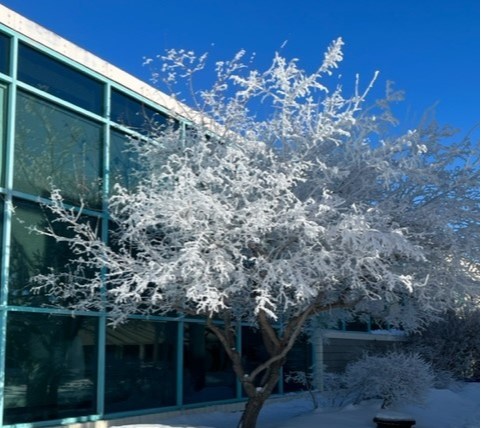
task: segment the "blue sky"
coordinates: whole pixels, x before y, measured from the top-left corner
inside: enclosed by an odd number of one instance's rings
[[[436,118],[441,123],[450,124],[466,132],[479,124],[479,52],[479,0],[320,0],[112,0],[0,0],[6,6],[138,77],[147,80],[150,72],[142,65],[144,56],[153,56],[169,48],[183,48],[201,53],[206,52],[215,60],[229,58],[240,49],[255,52],[258,66],[267,65],[286,40],[282,53],[289,58],[298,57],[301,65],[308,70],[315,70],[328,44],[340,35],[345,41],[345,59],[339,71],[346,88],[352,86],[356,72],[360,74],[362,82],[367,83],[376,69],[381,72],[376,91],[381,93],[387,80],[395,81],[397,88],[406,91],[406,101],[396,109],[404,127],[414,127],[426,109],[436,104]]]

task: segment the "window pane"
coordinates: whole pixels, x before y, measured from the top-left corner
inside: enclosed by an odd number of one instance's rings
[[[135,320],[131,320],[126,323],[115,328],[107,328],[105,404],[108,413],[175,405],[176,399],[177,323],[171,322],[151,322]]]
[[[167,124],[168,120],[167,116],[118,91],[113,88],[111,96],[111,120],[144,134],[148,133],[157,127]]]
[[[138,161],[136,152],[132,150],[129,137],[118,132],[112,131],[111,133],[110,148],[110,192],[112,193],[115,184],[119,184],[123,187],[133,191],[137,183],[138,174],[140,165]]]
[[[184,403],[192,403],[231,399],[236,397],[236,381],[231,362],[224,350],[222,345],[218,340],[215,335],[208,330],[203,324],[191,323],[186,323],[184,333]]]
[[[103,84],[96,80],[24,44],[20,43],[19,48],[18,71],[18,78],[26,83],[85,109],[89,110],[100,115],[103,115]]]
[[[10,46],[10,38],[4,34],[0,33],[0,72],[5,74],[9,74],[9,66]]]
[[[52,269],[56,272],[67,272],[69,259],[73,258],[73,254],[66,243],[58,243],[52,238],[29,231],[29,227],[36,227],[41,230],[50,222],[55,228],[56,233],[65,236],[71,235],[64,224],[58,223],[51,223],[54,218],[48,209],[44,209],[33,203],[18,200],[14,200],[15,211],[12,223],[9,287],[9,303],[13,305],[30,306],[39,306],[47,303],[54,304],[52,297],[47,296],[45,292],[33,292],[31,278],[38,274],[46,274]]]
[[[20,92],[18,95],[16,124],[14,173],[14,188],[24,192],[45,197],[50,197],[51,183],[61,189],[63,197],[70,203],[78,203],[82,199],[87,206],[98,207],[100,203],[100,192],[101,140],[102,130],[100,125],[68,111],[62,109],[52,104]]]
[[[96,320],[80,316],[76,317],[15,312],[9,314],[7,325],[7,342],[4,398],[5,402],[4,423],[9,424],[49,420],[91,414],[95,413],[96,394],[97,324]]]

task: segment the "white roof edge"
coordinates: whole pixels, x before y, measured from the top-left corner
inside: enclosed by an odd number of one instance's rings
[[[199,117],[199,113],[195,113],[192,109],[141,80],[115,66],[36,23],[24,17],[18,13],[0,4],[0,22],[11,29],[52,50],[59,53],[68,58],[113,81],[146,98],[154,102],[177,115],[187,117],[191,120]]]

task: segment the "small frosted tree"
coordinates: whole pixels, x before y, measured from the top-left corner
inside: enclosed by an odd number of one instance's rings
[[[361,109],[368,91],[356,91],[352,97],[344,98],[340,86],[331,91],[323,84],[342,59],[340,38],[329,48],[319,69],[310,74],[276,54],[271,67],[263,72],[249,69],[240,53],[231,61],[216,63],[216,81],[211,89],[189,94],[196,99],[196,112],[175,104],[190,126],[182,127],[152,128],[149,138],[131,142],[142,169],[138,172],[136,188],[128,190],[117,185],[109,201],[112,230],[109,242],[103,242],[76,210],[64,206],[60,190],[54,189],[50,209],[74,232],[72,238],[57,235],[52,228],[42,231],[60,241],[67,241],[75,255],[67,274],[40,275],[35,280],[56,300],[70,303],[73,310],[106,310],[115,324],[134,314],[161,314],[173,312],[204,316],[208,327],[222,343],[248,398],[239,426],[254,427],[262,406],[278,382],[280,369],[309,317],[337,308],[354,311],[369,312],[405,329],[416,329],[425,318],[453,304],[474,283],[465,266],[476,259],[477,175],[475,155],[468,141],[445,146],[437,129],[417,130],[398,137],[382,138],[379,132],[392,120],[387,103],[379,103],[375,111]],[[205,56],[197,60],[191,52],[169,50],[155,79],[174,86],[177,81],[192,86],[195,74],[204,68]],[[252,371],[246,371],[236,340],[235,324],[241,321],[251,323],[259,328],[268,358]],[[223,326],[211,322],[215,318],[223,320]]]
[[[312,401],[314,407],[316,410],[319,406],[315,393],[313,385],[313,375],[311,371],[308,372],[296,370],[286,373],[285,380],[288,383],[292,383],[297,384],[302,387],[306,391],[307,391]]]
[[[385,355],[377,356],[366,355],[358,361],[349,364],[343,377],[344,384],[356,404],[362,400],[378,398],[383,400],[381,407],[385,409],[400,404],[418,403],[424,400],[429,389],[433,384],[434,376],[430,364],[426,363],[418,354],[413,354],[391,352]]]

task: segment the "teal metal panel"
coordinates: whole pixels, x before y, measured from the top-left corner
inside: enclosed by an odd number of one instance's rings
[[[104,124],[103,135],[102,178],[103,178],[102,205],[102,212],[101,237],[103,242],[108,242],[108,207],[109,185],[110,137],[110,131],[108,121]],[[98,414],[103,415],[105,411],[105,364],[106,358],[105,354],[106,350],[106,330],[107,320],[105,314],[99,319],[98,344],[97,354],[98,358],[97,367],[97,410]],[[109,118],[110,108],[110,84],[106,84],[104,90],[104,115]],[[105,276],[107,273],[104,267],[101,275]],[[105,293],[105,289],[101,292]]]
[[[51,200],[45,198],[40,196],[31,195],[20,191],[14,190],[8,190],[9,194],[14,198],[19,198],[23,200],[38,203],[42,205],[47,206],[51,204]],[[82,211],[84,215],[96,218],[102,218],[103,214],[101,211],[92,209],[83,206]],[[64,203],[65,208],[69,209],[73,209],[75,211],[79,211],[80,207],[72,205],[68,203]]]
[[[18,306],[8,305],[8,312],[22,312],[48,314],[63,315],[78,316],[101,317],[105,314],[101,312],[85,311],[73,311],[69,309],[58,308],[52,307],[46,307],[38,306],[40,307]]]

